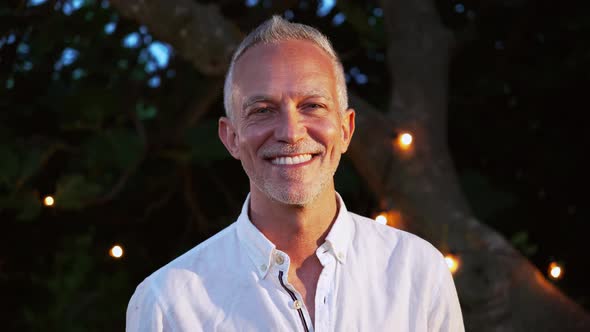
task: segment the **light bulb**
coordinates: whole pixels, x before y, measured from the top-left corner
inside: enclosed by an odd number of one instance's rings
[[[399,139],[399,143],[401,147],[406,149],[410,147],[413,141],[413,138],[411,134],[407,133],[403,133],[400,137]]]
[[[375,221],[381,224],[386,225],[387,223],[387,217],[385,215],[382,214],[378,215],[375,219]]]
[[[55,202],[54,203],[54,198],[51,196],[46,196],[43,201],[44,205],[49,207],[53,206]]]
[[[459,266],[459,260],[455,256],[451,254],[447,254],[445,257],[445,260],[449,268],[449,269],[453,274],[458,270]]]
[[[557,263],[556,262],[552,262],[549,266],[549,275],[552,279],[556,280],[562,278],[563,274],[563,270],[561,266]]]
[[[114,258],[118,258],[117,259],[122,257],[124,252],[122,247],[118,245],[114,245],[109,251],[109,255]]]

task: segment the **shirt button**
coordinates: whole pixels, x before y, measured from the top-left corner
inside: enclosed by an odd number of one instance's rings
[[[301,301],[297,300],[296,299],[293,303],[293,307],[298,310],[299,309],[302,307]]]
[[[282,255],[278,254],[277,254],[275,258],[275,261],[278,265],[282,265],[283,264],[285,259],[284,258]]]
[[[338,258],[340,259],[344,259],[344,254],[341,252],[338,253]]]
[[[266,271],[267,270],[267,266],[264,264],[263,263],[260,267],[261,272],[262,271]]]

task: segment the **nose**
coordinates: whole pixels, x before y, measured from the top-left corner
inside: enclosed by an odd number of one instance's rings
[[[299,112],[297,108],[293,105],[285,105],[282,109],[278,118],[278,123],[275,129],[275,136],[278,141],[291,144],[297,142],[303,138],[306,134],[306,130],[305,126],[303,122],[303,116]]]

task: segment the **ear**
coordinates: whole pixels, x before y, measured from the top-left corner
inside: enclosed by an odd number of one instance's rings
[[[341,153],[345,153],[347,150],[351,141],[355,128],[355,110],[351,108],[346,110],[343,114],[341,126],[342,134],[342,149]]]
[[[218,124],[218,134],[220,139],[228,151],[234,158],[239,160],[239,148],[238,139],[234,125],[231,119],[224,116],[219,119]]]

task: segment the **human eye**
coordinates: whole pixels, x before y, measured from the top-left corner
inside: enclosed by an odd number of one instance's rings
[[[269,107],[258,107],[253,109],[252,113],[257,114],[265,114],[270,112],[271,111]]]
[[[250,117],[259,117],[266,116],[270,115],[273,111],[272,107],[268,105],[260,104],[262,105],[254,105],[250,108],[247,111],[247,116]]]
[[[327,108],[326,107],[324,104],[311,102],[304,105],[304,109],[311,111],[323,110]]]

